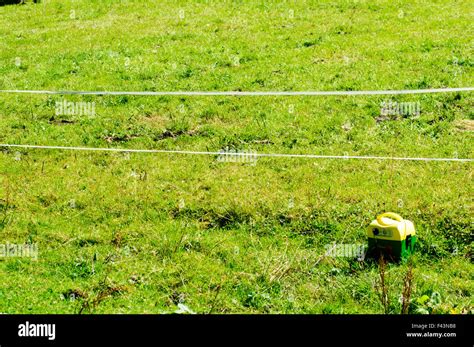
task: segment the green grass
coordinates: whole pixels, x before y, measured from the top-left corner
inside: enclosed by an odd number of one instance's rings
[[[322,256],[329,243],[366,243],[365,228],[378,213],[394,210],[415,223],[420,243],[414,262],[414,287],[410,312],[460,313],[474,310],[472,163],[453,163],[259,158],[256,165],[218,162],[215,157],[172,155],[1,149],[0,156],[0,243],[38,243],[39,261],[22,258],[0,258],[0,313],[173,313],[181,302],[198,313],[384,313],[376,288],[378,272],[375,262]],[[264,2],[260,1],[212,2],[92,1],[78,0],[0,7],[0,89],[175,91],[180,90],[361,90],[474,86],[472,35],[473,7],[470,1],[410,1]],[[0,94],[0,143],[217,151],[226,147],[268,153],[448,157],[473,158],[473,93],[453,93],[392,97],[88,97]],[[378,121],[381,101],[420,102],[421,116]],[[406,264],[389,264],[390,311],[398,314]],[[62,100],[95,102],[96,116],[56,116],[55,103]]]

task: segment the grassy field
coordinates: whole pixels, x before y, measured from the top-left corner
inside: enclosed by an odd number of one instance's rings
[[[0,313],[168,313],[188,311],[203,313],[400,313],[403,282],[409,263],[387,265],[389,307],[384,308],[379,297],[379,270],[375,261],[324,256],[327,244],[366,244],[366,227],[380,212],[395,211],[415,223],[419,239],[418,250],[411,260],[414,278],[409,313],[470,313],[474,312],[473,219],[473,163],[260,158],[254,164],[219,162],[216,157],[160,154],[82,152],[0,148],[0,244],[38,244],[39,259],[0,257]],[[327,1],[307,2],[225,1],[175,1],[49,0],[43,3],[0,7],[0,89],[169,91],[188,90],[296,91],[301,90],[373,90],[474,86],[473,1]],[[474,97],[471,92],[421,95],[337,97],[220,97],[67,96],[0,94],[0,143],[70,146],[217,151],[227,147],[241,152],[474,158]],[[379,117],[383,101],[420,103],[420,116]],[[94,102],[95,114],[57,115],[56,102]]]

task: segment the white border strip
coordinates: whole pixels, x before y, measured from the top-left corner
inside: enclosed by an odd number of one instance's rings
[[[474,159],[466,158],[447,158],[413,157],[399,157],[377,156],[353,156],[323,155],[301,154],[262,153],[231,153],[200,151],[172,150],[135,149],[111,148],[76,147],[54,146],[31,145],[9,144],[0,144],[0,149],[3,147],[12,148],[39,149],[85,151],[98,151],[113,152],[136,153],[150,153],[173,154],[198,155],[216,155],[252,157],[297,158],[320,159],[348,159],[371,160],[386,160],[409,161],[419,161],[458,162],[473,162]]]
[[[252,91],[163,91],[109,91],[59,91],[37,90],[0,90],[0,93],[19,94],[35,94],[58,95],[130,95],[153,96],[336,96],[359,95],[389,95],[412,94],[447,93],[448,92],[467,92],[474,91],[474,87],[462,87],[458,88],[423,89],[409,90],[378,90],[356,91]]]

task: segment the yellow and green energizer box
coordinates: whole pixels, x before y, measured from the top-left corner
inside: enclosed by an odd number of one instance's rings
[[[414,224],[411,221],[403,219],[400,215],[392,212],[388,212],[380,215],[369,225],[367,233],[368,239],[368,255],[378,255],[383,254],[386,259],[392,259],[397,260],[408,257],[413,253],[416,239]]]

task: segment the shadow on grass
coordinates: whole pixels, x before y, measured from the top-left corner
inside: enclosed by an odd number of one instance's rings
[[[10,5],[19,4],[23,4],[27,2],[38,3],[42,1],[38,0],[29,0],[31,1],[25,0],[0,0],[0,6]]]

